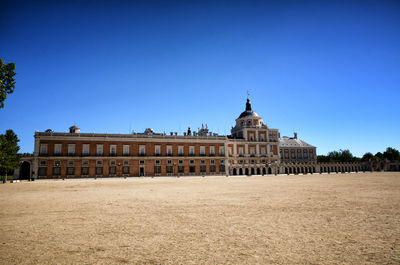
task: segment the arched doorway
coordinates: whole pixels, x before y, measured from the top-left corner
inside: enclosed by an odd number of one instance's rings
[[[272,174],[272,172],[271,168],[268,168],[268,174]]]
[[[254,168],[251,168],[251,175],[254,175],[255,173],[255,172]]]
[[[237,174],[237,172],[236,168],[233,168],[233,170],[232,174],[235,175]]]
[[[264,168],[262,170],[264,175],[265,173],[266,175],[266,168]]]
[[[245,168],[245,175],[249,175],[249,171],[248,168]]]
[[[30,167],[30,163],[26,161],[25,161],[21,164],[20,168],[19,177],[20,180],[26,180],[30,179],[30,171],[31,171]]]
[[[261,172],[260,168],[257,168],[257,175],[260,175],[261,173]]]
[[[239,175],[243,175],[243,171],[241,167],[239,170]]]

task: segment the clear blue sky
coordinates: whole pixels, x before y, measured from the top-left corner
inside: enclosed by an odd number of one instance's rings
[[[58,131],[66,131],[73,123],[80,127],[82,132],[128,133],[130,128],[140,133],[150,126],[157,132],[185,131],[189,125],[194,130],[206,122],[212,130],[221,134],[229,134],[236,118],[245,108],[246,90],[249,90],[253,108],[270,127],[279,129],[282,136],[298,132],[300,138],[317,147],[317,152],[321,155],[333,150],[348,149],[355,155],[360,156],[368,151],[375,153],[389,146],[400,149],[400,107],[400,1],[136,1],[54,1],[44,2],[2,1],[0,5],[0,57],[6,61],[16,63],[16,88],[14,94],[8,96],[4,109],[0,109],[0,125],[1,133],[10,128],[20,137],[21,152],[33,152],[35,130],[43,131],[49,128]]]

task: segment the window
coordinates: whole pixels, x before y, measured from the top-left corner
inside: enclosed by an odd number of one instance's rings
[[[224,155],[224,146],[220,146],[219,149],[219,155],[222,156]]]
[[[195,173],[195,166],[194,165],[190,165],[189,168],[189,172],[191,173]]]
[[[243,147],[239,147],[239,155],[242,156],[243,156]]]
[[[189,155],[194,156],[195,154],[195,147],[193,146],[189,146]]]
[[[195,163],[194,160],[190,160],[190,164],[194,164]]]
[[[219,167],[220,169],[218,170],[222,173],[225,172],[225,165],[223,160],[221,160]],[[243,160],[242,161],[243,163]]]
[[[110,160],[110,166],[115,166],[116,165],[116,161],[114,160]]]
[[[110,145],[110,156],[115,156],[116,154],[116,145]]]
[[[154,173],[157,174],[161,174],[161,166],[154,166]]]
[[[265,155],[266,153],[265,147],[262,147],[261,150],[261,155]]]
[[[155,160],[155,164],[158,165],[160,164],[160,160]]]
[[[205,165],[201,165],[200,167],[200,171],[201,173],[205,173],[206,171],[206,166]]]
[[[123,174],[129,174],[129,166],[123,166]]]
[[[40,147],[40,155],[47,155],[48,149],[48,145],[46,144],[41,144]]]
[[[205,160],[201,160],[200,162],[201,164],[205,164],[206,163]]]
[[[215,160],[210,160],[210,164],[215,164]]]
[[[169,144],[166,148],[167,156],[172,156],[172,146],[170,145]]]
[[[250,155],[253,156],[255,155],[255,147],[250,147]]]
[[[123,145],[123,155],[125,156],[129,155],[130,152],[129,145]]]
[[[146,152],[146,148],[145,147],[147,146],[143,145],[140,145],[139,148],[139,154],[140,156],[144,156]]]
[[[96,155],[98,156],[102,156],[103,154],[103,145],[102,144],[98,144],[96,147]]]
[[[166,166],[166,173],[173,173],[173,167],[171,166]]]
[[[55,162],[54,160],[53,167],[53,176],[59,176],[61,173],[61,162],[57,160]]]
[[[82,167],[81,170],[81,174],[84,175],[89,175],[89,167]]]
[[[260,137],[260,141],[264,141],[264,134],[261,134]]]
[[[210,165],[210,173],[215,173],[216,169],[215,165]]]
[[[61,155],[61,149],[62,145],[60,144],[55,144],[54,147],[54,155]]]
[[[103,173],[103,167],[96,167],[96,175],[102,175]]]
[[[74,175],[75,173],[74,174],[75,168],[73,167],[67,167],[67,175]]]
[[[47,167],[39,167],[38,174],[40,176],[47,176]]]
[[[184,173],[184,166],[178,166],[178,173]]]
[[[69,167],[73,167],[74,165],[74,161],[73,160],[69,160],[67,163],[68,168]]]
[[[178,154],[179,156],[183,156],[184,154],[184,147],[182,146],[178,146]]]
[[[310,158],[313,159],[314,158],[314,154],[310,149]]]
[[[129,165],[129,161],[128,160],[124,160],[123,163],[124,166]]]
[[[183,160],[179,160],[178,163],[179,164],[183,164],[185,162]]]
[[[161,154],[161,150],[160,145],[155,145],[155,150],[154,151],[156,156],[162,155]]]
[[[102,166],[103,165],[103,161],[101,160],[97,160],[96,162],[96,166]]]
[[[249,139],[250,141],[254,141],[254,135],[253,134],[249,134]]]
[[[214,156],[215,154],[215,147],[214,146],[210,146],[210,151],[209,149],[210,153],[210,156]]]
[[[43,160],[41,161],[40,162],[40,166],[47,166],[47,161]]]
[[[85,160],[82,161],[82,166],[89,166],[89,161]]]
[[[68,144],[68,154],[69,156],[74,155],[75,155],[75,144]]]
[[[146,161],[142,160],[138,162],[140,163],[138,164],[144,165],[146,163],[144,162]]]
[[[88,156],[89,154],[89,144],[83,144],[82,149],[82,155],[84,156]]]
[[[205,154],[205,146],[200,146],[200,155],[204,156]]]
[[[109,169],[109,174],[111,175],[115,175],[116,173],[116,167],[114,166],[110,166]]]

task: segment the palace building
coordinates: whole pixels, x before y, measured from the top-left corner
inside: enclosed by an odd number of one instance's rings
[[[216,175],[254,175],[288,173],[315,173],[324,170],[317,163],[316,147],[309,144],[297,138],[297,132],[292,138],[286,137],[281,137],[278,129],[270,128],[257,113],[252,110],[251,101],[247,99],[245,110],[238,117],[230,135],[223,136],[210,132],[207,126],[203,126],[197,131],[192,132],[190,128],[181,136],[176,131],[169,134],[161,133],[155,133],[150,127],[142,133],[120,134],[88,133],[81,133],[79,128],[75,126],[69,127],[69,133],[57,132],[50,130],[35,133],[34,154],[30,157],[23,157],[19,175],[26,175],[30,178],[102,177],[143,176]]]

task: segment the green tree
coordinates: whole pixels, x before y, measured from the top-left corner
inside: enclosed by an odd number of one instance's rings
[[[372,153],[368,152],[366,153],[365,153],[361,159],[361,161],[370,161],[368,160],[373,159],[374,155]]]
[[[19,166],[19,160],[21,156],[18,152],[20,148],[18,145],[19,140],[16,134],[11,130],[7,130],[5,134],[0,134],[0,175],[6,176],[2,179],[5,182],[7,175],[11,175],[13,172],[13,170]]]
[[[381,152],[377,152],[374,157],[380,160],[384,159],[383,158],[383,154]]]
[[[10,94],[14,92],[15,86],[15,81],[13,77],[17,74],[13,71],[15,70],[15,65],[14,63],[10,63],[6,64],[4,63],[3,59],[0,58],[0,108],[4,108],[4,102],[7,96],[7,94]]]
[[[391,161],[396,160],[400,160],[400,152],[396,149],[390,147],[389,146],[383,154],[383,158],[385,158]]]

